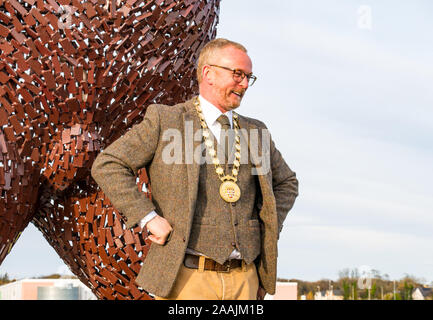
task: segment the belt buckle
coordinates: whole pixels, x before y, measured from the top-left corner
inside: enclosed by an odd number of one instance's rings
[[[218,270],[216,270],[217,272],[222,273],[229,273],[231,269],[230,262],[230,260],[227,261],[222,264],[218,264],[216,265]],[[221,268],[222,267],[224,268]]]

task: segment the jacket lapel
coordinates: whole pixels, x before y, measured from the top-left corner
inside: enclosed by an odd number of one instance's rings
[[[262,135],[261,128],[259,128],[239,115],[239,125],[241,129],[247,129],[245,130],[240,130],[245,140],[248,141],[248,153],[251,158],[251,161],[256,171],[258,178],[263,199],[263,206],[260,212],[260,216],[263,222],[273,224],[272,212],[276,210],[275,200],[272,189],[272,175],[271,170],[264,172],[261,161],[263,161],[262,146]],[[250,141],[257,138],[257,142]],[[257,132],[253,132],[253,130],[257,130]]]
[[[201,128],[200,122],[196,113],[194,102],[195,97],[189,100],[185,103],[185,112],[183,115],[183,142],[185,158],[184,159],[187,171],[188,187],[188,193],[189,211],[191,215],[194,213],[198,190],[200,165],[194,158],[194,154],[202,142],[201,139],[194,139],[194,136],[197,130]]]
[[[245,141],[247,141],[248,147],[248,154],[254,167],[256,168],[260,180],[260,176],[266,176],[261,167],[259,162],[262,158],[262,138],[261,133],[259,128],[250,122],[246,120],[242,115],[238,115],[239,121],[239,125],[241,129],[241,133]],[[251,140],[257,138],[257,141],[252,142]],[[261,185],[263,189],[263,187],[261,181]]]

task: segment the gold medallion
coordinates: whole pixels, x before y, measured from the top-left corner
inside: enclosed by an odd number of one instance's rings
[[[239,187],[236,183],[232,181],[226,180],[221,185],[219,191],[221,196],[223,200],[230,203],[235,202],[239,200],[241,191]]]
[[[222,182],[219,190],[221,198],[225,201],[231,203],[238,201],[240,198],[241,192],[239,187],[236,183],[240,167],[241,151],[238,117],[236,113],[233,112],[233,123],[236,136],[235,137],[235,144],[236,150],[234,163],[233,161],[232,175],[225,175],[215,151],[213,141],[209,139],[210,135],[209,130],[203,116],[198,97],[197,96],[194,102],[200,121],[203,132],[203,137],[205,141],[205,145],[208,150],[209,154],[213,157],[212,161],[215,167],[217,175]]]

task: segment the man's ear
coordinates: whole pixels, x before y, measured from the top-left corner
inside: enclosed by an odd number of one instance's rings
[[[209,65],[205,65],[202,70],[202,82],[206,82],[206,84],[211,85],[213,85],[214,79],[214,73]]]

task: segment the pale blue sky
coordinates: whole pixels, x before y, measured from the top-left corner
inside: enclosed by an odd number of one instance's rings
[[[399,279],[407,273],[431,282],[433,278],[432,233],[433,129],[433,72],[431,32],[433,28],[433,2],[426,0],[411,1],[293,0],[222,0],[218,35],[240,42],[246,46],[253,61],[253,69],[259,80],[248,91],[238,113],[262,119],[268,126],[279,149],[300,180],[300,195],[285,223],[279,244],[278,276],[314,281],[322,278],[337,279],[339,270],[367,265],[389,275],[391,279]],[[33,226],[29,225],[0,268],[0,274],[6,272],[18,278],[49,274],[64,268],[62,261]],[[359,28],[365,25],[365,15],[359,17],[358,10],[361,5],[371,8],[371,29]]]
[[[433,3],[426,1],[304,1],[222,1],[219,36],[228,37],[243,43],[249,49],[254,65],[253,69],[259,78],[256,85],[249,90],[239,112],[264,120],[291,168],[297,172],[300,182],[300,195],[285,224],[279,246],[279,277],[311,280],[326,278],[337,279],[339,270],[367,265],[393,278],[401,278],[406,273],[425,278],[429,282],[433,280],[432,233],[433,217],[431,213],[433,206],[431,182],[433,177],[433,142],[433,95],[432,84],[433,80],[432,45],[429,32],[433,29]],[[357,23],[364,21],[358,14],[359,7],[366,5],[371,9],[371,29],[360,28]]]

